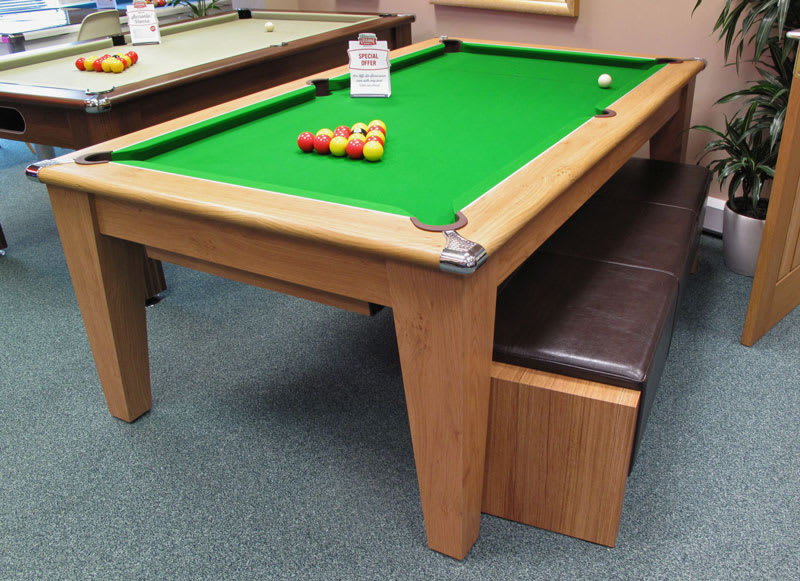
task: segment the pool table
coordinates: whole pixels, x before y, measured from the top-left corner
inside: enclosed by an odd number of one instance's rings
[[[435,39],[392,52],[391,98],[350,98],[346,66],[277,87],[28,168],[28,175],[47,184],[58,228],[109,409],[113,415],[131,422],[152,407],[141,269],[142,254],[244,282],[368,314],[376,304],[393,309],[428,545],[455,558],[465,557],[479,533],[496,288],[648,140],[652,157],[680,161],[684,156],[695,78],[705,65],[697,59],[662,59],[480,41]],[[385,156],[377,163],[300,151],[295,141],[299,132],[377,118],[387,123]],[[596,81],[602,71],[613,75],[612,86],[603,90]]]
[[[0,59],[0,138],[78,149],[195,111],[289,81],[317,71],[346,63],[348,42],[363,32],[373,32],[393,49],[410,44],[413,15],[392,15],[239,10],[161,27],[162,44],[131,46],[129,36],[124,36],[125,46],[115,46],[112,39],[74,43],[9,55]],[[139,63],[120,74],[80,72],[73,64],[77,57],[106,54],[121,51],[135,50],[139,55]],[[146,297],[156,297],[166,287],[160,264],[149,261]],[[274,32],[266,32],[264,25],[269,20],[275,24]]]

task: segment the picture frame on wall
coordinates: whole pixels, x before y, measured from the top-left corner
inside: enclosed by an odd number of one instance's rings
[[[537,13],[555,16],[577,17],[579,10],[579,0],[431,0],[431,4],[509,11]]]

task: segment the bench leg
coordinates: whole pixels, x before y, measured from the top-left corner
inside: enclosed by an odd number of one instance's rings
[[[640,392],[632,390],[494,363],[487,440],[485,476],[482,512],[608,546],[615,544],[631,457]]]
[[[145,291],[145,304],[149,306],[156,304],[162,299],[166,290],[166,281],[161,261],[151,259],[145,256],[144,263]]]

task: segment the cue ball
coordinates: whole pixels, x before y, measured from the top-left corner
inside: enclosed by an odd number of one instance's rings
[[[609,88],[612,82],[612,78],[611,75],[607,74],[601,74],[598,79],[598,83],[599,87],[604,88]]]
[[[274,24],[271,22],[266,22],[265,25],[265,29],[267,32],[271,32],[274,31]]]

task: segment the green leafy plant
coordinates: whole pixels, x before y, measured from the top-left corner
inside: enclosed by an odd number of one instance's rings
[[[725,57],[728,61],[732,48],[735,52],[735,62],[738,69],[747,44],[754,44],[754,60],[759,60],[773,38],[779,38],[781,46],[786,32],[800,27],[800,3],[796,0],[727,0],[715,24],[714,31],[719,31],[719,39],[725,38]],[[701,5],[703,0],[697,0],[694,11]]]
[[[194,17],[200,17],[207,16],[210,10],[220,10],[218,3],[219,0],[169,0],[169,5],[174,6],[182,4],[187,6],[192,10]]]
[[[756,68],[761,78],[742,90],[730,93],[717,100],[718,104],[727,103],[739,99],[744,99],[743,108],[748,109],[752,106],[756,106],[756,122],[768,121],[770,138],[773,145],[780,140],[787,108],[790,88],[792,80],[794,55],[786,51],[791,47],[787,42],[783,47],[771,42],[768,47],[771,58],[756,64]]]
[[[796,43],[786,39],[786,31],[800,27],[800,0],[727,0],[714,28],[725,41],[724,53],[727,61],[733,51],[738,71],[748,44],[753,46],[753,57],[744,61],[754,63],[759,79],[750,82],[746,88],[723,96],[718,100],[717,104],[741,101],[742,105],[732,118],[725,118],[725,127],[722,131],[703,125],[694,128],[714,135],[702,152],[701,160],[713,153],[715,157],[707,165],[723,187],[729,179],[728,192],[729,205],[735,212],[763,219],[766,215],[767,200],[763,197],[768,183],[773,177],[783,129],[797,48]],[[695,10],[703,1],[698,0]]]
[[[766,119],[759,122],[757,118],[757,104],[753,103],[747,110],[745,114],[736,116],[732,119],[726,118],[724,131],[720,131],[708,126],[695,127],[713,134],[716,138],[708,142],[703,151],[703,156],[713,153],[718,153],[723,155],[712,160],[707,166],[723,186],[730,179],[728,190],[728,201],[731,208],[738,213],[761,219],[766,218],[766,203],[762,198],[767,182],[774,177],[774,168],[777,161],[778,149],[770,138],[769,123]],[[736,195],[740,188],[743,196]]]

